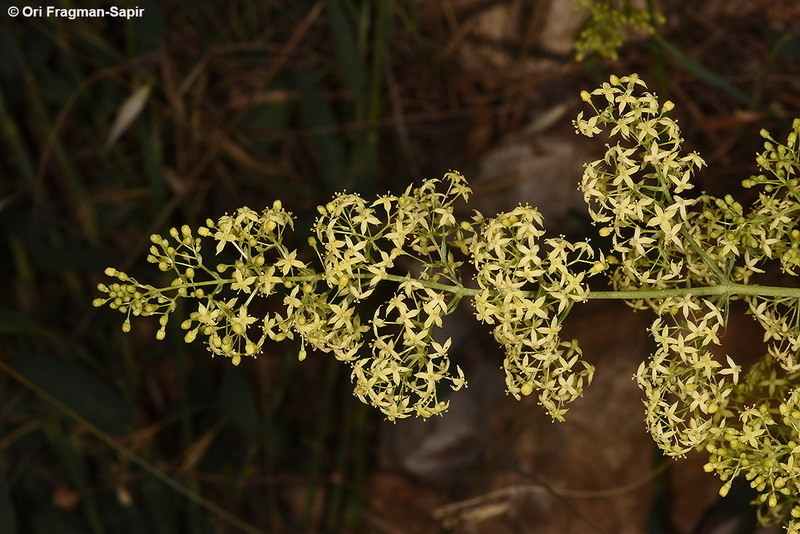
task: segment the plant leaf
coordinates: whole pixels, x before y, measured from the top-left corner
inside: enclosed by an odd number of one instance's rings
[[[0,524],[2,524],[5,532],[12,534],[17,534],[17,523],[15,510],[11,500],[9,488],[7,481],[5,470],[0,469]]]

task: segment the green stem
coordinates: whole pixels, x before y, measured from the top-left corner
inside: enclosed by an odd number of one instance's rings
[[[587,300],[631,300],[688,296],[700,297],[705,296],[723,296],[728,297],[744,295],[796,298],[800,298],[800,288],[792,287],[754,285],[729,283],[729,284],[710,286],[701,286],[689,288],[657,289],[643,289],[612,291],[604,291],[590,290],[587,296]],[[450,285],[421,280],[420,282],[426,287],[453,293],[460,296],[475,296],[483,290],[456,285]],[[385,279],[400,282],[409,280],[409,276],[386,275]],[[536,296],[535,292],[523,292],[523,295],[531,297]],[[492,290],[492,294],[498,294],[501,292]]]
[[[800,298],[800,288],[794,287],[770,286],[751,284],[728,283],[719,285],[684,288],[660,289],[640,289],[609,291],[590,290],[586,298],[590,300],[630,300],[690,296],[700,297],[707,296],[758,296]],[[460,297],[467,296],[474,296],[480,293],[481,289],[417,279],[425,287],[454,294]],[[281,279],[287,282],[297,283],[321,280],[322,275],[318,273],[312,275],[290,276]],[[224,285],[232,283],[234,279],[221,279],[207,282],[193,282],[184,287],[195,287],[209,285]],[[382,279],[399,283],[415,279],[408,275],[401,275],[385,274]],[[534,292],[527,291],[522,294],[529,297],[536,296]],[[501,294],[496,290],[492,290],[490,294]],[[362,278],[372,278],[372,275],[363,275]],[[179,289],[179,285],[168,289]]]
[[[590,300],[614,299],[630,300],[684,296],[700,297],[705,296],[723,296],[727,297],[738,296],[762,296],[796,298],[800,298],[800,288],[792,287],[770,286],[739,284],[728,284],[713,286],[702,286],[690,288],[658,289],[649,289],[614,291],[590,291],[586,298]]]

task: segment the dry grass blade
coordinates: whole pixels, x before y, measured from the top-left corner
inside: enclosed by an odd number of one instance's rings
[[[102,149],[102,152],[107,152],[130,127],[139,116],[144,109],[153,86],[153,82],[151,81],[135,90],[122,104],[119,109]]]

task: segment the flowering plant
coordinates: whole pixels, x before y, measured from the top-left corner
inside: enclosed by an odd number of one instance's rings
[[[582,60],[589,54],[594,52],[601,56],[614,59],[618,59],[618,51],[623,45],[626,39],[633,32],[648,36],[656,33],[656,26],[663,24],[666,20],[663,14],[653,10],[649,7],[645,8],[630,0],[572,0],[575,8],[585,10],[588,16],[585,21],[575,44],[576,59]]]
[[[195,308],[181,324],[187,343],[201,336],[212,353],[230,357],[236,366],[244,356],[257,356],[266,340],[298,339],[302,361],[309,347],[349,364],[355,395],[393,420],[413,415],[428,417],[445,412],[449,402],[439,396],[443,384],[457,390],[467,384],[463,372],[448,358],[449,341],[435,336],[445,318],[466,296],[503,349],[507,391],[516,398],[533,394],[554,419],[563,420],[569,403],[579,397],[594,375],[575,340],[560,339],[561,324],[575,304],[591,299],[623,299],[635,308],[652,310],[655,350],[634,375],[644,395],[646,425],[657,444],[668,455],[679,457],[696,448],[711,455],[705,469],[720,476],[723,496],[737,476],[744,476],[759,493],[761,517],[785,523],[790,532],[800,533],[800,288],[760,285],[753,282],[774,263],[794,277],[800,262],[800,188],[798,184],[800,119],[783,145],[762,130],[766,149],[756,159],[763,173],[746,179],[743,187],[759,189],[758,199],[747,210],[730,196],[692,195],[694,172],[705,165],[699,154],[682,152],[680,128],[669,115],[673,103],[660,103],[636,75],[611,79],[594,91],[580,94],[593,110],[576,118],[576,130],[587,137],[604,133],[611,141],[604,158],[587,164],[580,187],[600,235],[611,239],[611,250],[604,254],[587,242],[547,236],[538,210],[525,204],[490,218],[476,211],[464,218],[458,208],[471,194],[465,178],[456,171],[407,189],[402,195],[367,200],[355,194],[339,194],[319,210],[309,242],[317,261],[285,246],[284,235],[292,226],[292,218],[279,201],[259,212],[245,207],[194,230],[186,226],[170,229],[170,237],[153,235],[148,260],[175,278],[166,288],[144,284],[111,267],[105,273],[117,281],[98,285],[105,296],[94,301],[124,313],[123,330],[129,330],[131,316],[159,316],[159,340],[179,299],[192,300]],[[763,330],[768,352],[748,370],[718,351],[732,300],[740,299]],[[209,242],[215,254],[230,250],[236,259],[210,267],[204,255]],[[588,281],[599,274],[608,278],[611,290],[590,289]],[[255,313],[264,299],[281,304]],[[382,299],[374,296],[387,285],[393,292]]]

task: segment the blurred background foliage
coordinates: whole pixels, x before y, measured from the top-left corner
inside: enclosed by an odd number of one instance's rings
[[[0,243],[0,530],[5,533],[209,533],[213,532],[382,531],[366,503],[369,475],[376,465],[378,416],[352,399],[346,368],[319,357],[296,364],[296,346],[271,346],[264,356],[236,367],[210,357],[201,345],[185,345],[176,324],[163,342],[154,341],[155,325],[140,319],[125,336],[116,313],[91,307],[104,267],[111,265],[156,282],[145,260],[149,234],[182,224],[196,225],[246,204],[256,209],[278,198],[297,215],[297,242],[302,243],[316,205],[341,189],[369,195],[402,189],[416,179],[469,168],[504,135],[524,129],[547,110],[563,104],[577,111],[578,93],[617,73],[639,72],[657,92],[676,101],[689,145],[710,160],[707,188],[728,188],[751,171],[759,127],[781,130],[800,110],[800,43],[797,10],[778,2],[749,2],[746,10],[711,1],[699,12],[691,2],[662,2],[666,21],[655,37],[633,39],[613,61],[591,56],[579,64],[570,52],[538,40],[550,5],[545,1],[323,0],[200,0],[193,2],[138,0],[143,16],[127,20],[0,17]],[[513,31],[497,33],[479,31],[498,9],[510,9]],[[63,1],[57,7],[96,7],[104,3]],[[559,119],[569,131],[570,113]]]

